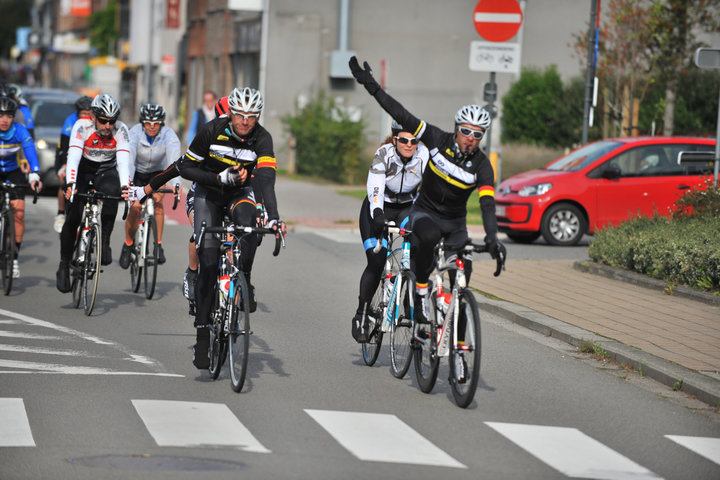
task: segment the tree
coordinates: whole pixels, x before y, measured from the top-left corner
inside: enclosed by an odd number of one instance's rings
[[[90,40],[91,47],[95,47],[99,56],[105,56],[112,53],[112,47],[117,41],[119,37],[116,18],[117,12],[116,0],[110,0],[105,8],[100,10],[95,11],[91,14],[89,22]]]
[[[8,58],[11,48],[16,42],[16,28],[23,26],[31,26],[30,9],[33,3],[26,0],[0,0],[0,12],[3,12],[0,16],[0,58]]]

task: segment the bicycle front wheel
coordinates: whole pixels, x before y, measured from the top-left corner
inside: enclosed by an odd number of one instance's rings
[[[138,292],[141,284],[142,274],[143,269],[142,262],[142,250],[144,247],[144,224],[141,222],[136,233],[135,238],[130,257],[130,264],[129,271],[130,269],[132,292]]]
[[[456,324],[457,332],[456,341],[450,343],[450,356],[449,360],[450,374],[449,380],[456,404],[462,408],[466,408],[473,400],[477,387],[481,362],[481,328],[478,307],[477,303],[471,291],[464,289],[459,291],[459,310]]]
[[[5,295],[9,295],[12,287],[13,277],[13,262],[15,257],[16,245],[15,240],[14,217],[12,210],[9,208],[2,216],[1,223],[2,235],[0,240],[2,243],[1,247],[2,253],[0,260],[2,272],[2,287]]]
[[[367,341],[361,344],[362,353],[364,362],[369,366],[373,366],[377,360],[381,348],[383,337],[383,332],[381,327],[383,312],[383,283],[381,280],[370,303],[367,314],[368,318],[368,336]]]
[[[82,294],[84,311],[87,316],[91,315],[93,309],[95,304],[100,273],[100,262],[102,254],[101,243],[101,230],[100,225],[93,225],[88,232],[87,243],[83,273],[83,277]]]
[[[249,354],[250,328],[249,312],[250,306],[248,285],[243,273],[241,272],[233,277],[233,296],[228,299],[229,317],[228,348],[232,389],[236,392],[240,392],[246,378]]]
[[[71,263],[70,266],[70,275],[73,304],[74,308],[79,308],[82,298],[82,289],[84,273],[84,256],[81,260],[81,248],[82,237],[86,234],[81,227],[76,239]]]
[[[439,358],[437,354],[437,343],[438,331],[434,321],[436,317],[435,307],[436,303],[436,292],[431,292],[429,302],[431,324],[421,324],[414,321],[414,334],[413,343],[416,377],[420,390],[425,393],[429,393],[434,387],[437,378],[439,367]],[[414,306],[414,309],[419,306]]]
[[[209,327],[210,334],[209,355],[210,360],[209,371],[211,378],[214,380],[218,378],[222,364],[222,342],[226,312],[225,308],[220,307],[219,293],[216,288],[214,294],[214,299],[212,311],[212,323]]]
[[[402,284],[401,291],[397,293],[400,302],[395,302],[388,308],[391,308],[393,317],[391,322],[390,343],[391,370],[393,375],[397,378],[403,378],[409,369],[412,359],[413,321],[411,311],[412,293],[415,282],[415,277],[411,272],[407,271],[402,273],[398,278],[402,279]]]
[[[157,227],[154,217],[150,217],[146,219],[145,226],[147,233],[144,246],[145,250],[144,275],[145,293],[147,299],[151,299],[154,293],[156,282],[158,264],[157,260],[158,256]]]

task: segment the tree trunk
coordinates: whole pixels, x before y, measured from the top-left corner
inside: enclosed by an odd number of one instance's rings
[[[678,78],[675,77],[668,80],[665,92],[665,109],[663,119],[663,136],[672,136],[674,129],[674,113],[676,97],[676,93],[678,84]]]

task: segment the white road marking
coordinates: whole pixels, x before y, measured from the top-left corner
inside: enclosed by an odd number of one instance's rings
[[[553,468],[570,477],[615,480],[639,480],[660,479],[657,475],[578,430],[574,428],[489,422],[484,422],[489,426],[528,452]]]
[[[271,453],[250,432],[237,418],[225,404],[177,401],[143,400],[131,400],[134,406],[149,432],[159,446],[184,447],[230,447],[249,452],[262,453]]]
[[[20,372],[13,370],[4,371],[0,370],[0,373],[35,373],[39,372],[46,373],[68,374],[77,375],[126,375],[149,376],[176,377],[184,377],[183,375],[166,373],[150,372],[121,371],[104,368],[81,366],[73,366],[61,364],[57,364],[0,359],[0,368],[7,368],[27,370],[29,372]]]
[[[32,447],[36,446],[33,438],[23,400],[22,398],[0,398],[0,447]]]
[[[720,438],[684,436],[670,435],[665,435],[665,437],[702,456],[717,464],[720,464]]]
[[[24,338],[38,340],[58,340],[62,337],[52,336],[42,335],[25,332],[14,332],[10,331],[0,330],[0,337],[11,338]]]
[[[305,409],[305,411],[347,450],[361,460],[395,463],[427,465],[461,468],[468,468],[448,455],[394,415],[369,413]]]
[[[43,355],[72,356],[81,356],[87,358],[104,358],[98,355],[94,355],[84,351],[72,350],[65,350],[50,348],[44,348],[36,347],[0,344],[0,351],[6,351],[38,354]]]

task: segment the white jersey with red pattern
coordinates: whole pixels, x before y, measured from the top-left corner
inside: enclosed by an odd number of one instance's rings
[[[67,183],[76,183],[78,169],[81,158],[92,162],[103,163],[116,159],[121,187],[131,184],[129,167],[130,163],[130,154],[129,135],[127,127],[124,123],[117,121],[113,130],[112,135],[105,137],[100,136],[96,129],[94,120],[86,118],[81,118],[74,124],[70,138],[67,157]]]

